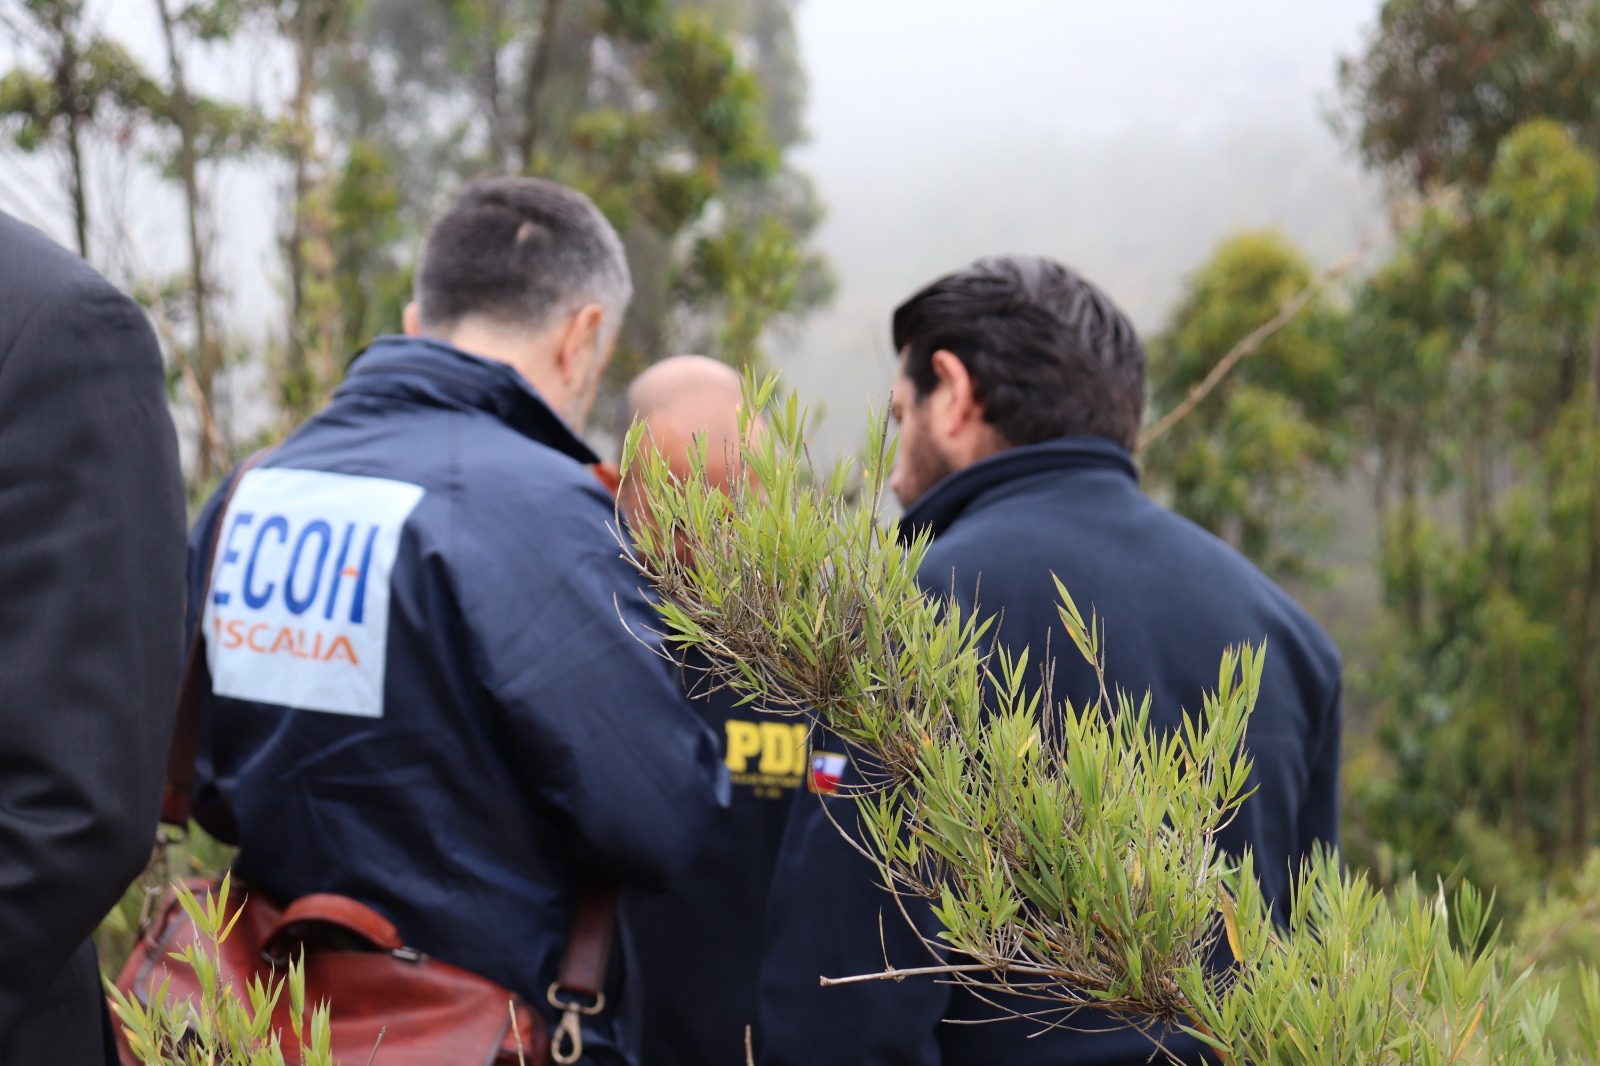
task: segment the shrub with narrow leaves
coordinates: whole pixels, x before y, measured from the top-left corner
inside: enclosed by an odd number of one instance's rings
[[[182,907],[200,934],[193,943],[171,956],[173,963],[192,968],[203,991],[197,1000],[170,1001],[170,977],[154,989],[145,1005],[108,985],[116,1018],[128,1038],[130,1048],[144,1066],[288,1066],[281,1046],[283,1034],[271,1026],[274,1007],[285,992],[290,996],[292,1033],[301,1052],[295,1062],[302,1066],[332,1066],[328,1003],[315,1004],[307,1024],[304,996],[304,958],[290,960],[287,974],[267,984],[256,978],[241,990],[219,971],[219,945],[225,941],[242,910],[227,918],[231,875],[225,875],[216,894],[207,893],[203,901],[181,883],[173,885]]]
[[[794,397],[775,405],[776,382],[746,383],[746,440],[739,452],[749,477],[727,494],[704,477],[704,444],[686,479],[676,480],[635,428],[624,449],[630,475],[641,480],[647,514],[634,531],[634,559],[659,590],[661,627],[678,648],[696,648],[711,662],[715,680],[768,709],[810,714],[858,748],[865,784],[853,794],[885,890],[932,906],[941,928],[931,946],[956,951],[949,965],[928,968],[979,990],[1020,993],[1034,1005],[1025,1019],[996,1023],[1046,1025],[1079,1008],[1171,1020],[1207,1040],[1231,1064],[1425,1064],[1593,1062],[1600,1053],[1600,980],[1580,970],[1581,1048],[1560,1052],[1549,1038],[1558,993],[1534,977],[1490,926],[1486,902],[1472,889],[1426,891],[1413,883],[1389,898],[1326,854],[1307,864],[1285,926],[1274,924],[1247,855],[1236,861],[1218,852],[1215,836],[1244,800],[1249,761],[1242,745],[1267,648],[1230,649],[1201,711],[1168,736],[1148,730],[1149,708],[1105,687],[1089,706],[1044,706],[1051,665],[985,651],[988,623],[921,594],[915,579],[928,542],[900,545],[877,516],[894,448],[881,418],[873,427],[877,445],[859,472],[847,457],[825,472],[813,468],[805,437],[806,415]],[[1082,615],[1058,583],[1062,622],[1083,659],[1101,672],[1103,627]],[[1230,969],[1209,962],[1225,942]],[[754,412],[762,412],[766,428],[748,432]]]

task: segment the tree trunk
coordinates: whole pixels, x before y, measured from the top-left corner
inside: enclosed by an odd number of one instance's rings
[[[1600,410],[1600,310],[1597,310],[1593,327],[1589,354],[1588,371],[1588,392],[1591,408]],[[1600,300],[1597,300],[1597,307],[1600,307]]]
[[[77,26],[63,5],[54,5],[52,27],[60,44],[55,71],[55,80],[60,109],[66,120],[66,142],[68,154],[69,176],[77,246],[80,256],[87,259],[89,255],[88,240],[89,223],[81,136],[83,119],[77,75]]]
[[[506,167],[509,159],[509,146],[507,142],[500,70],[499,30],[504,24],[504,13],[498,5],[489,16],[483,32],[483,47],[482,92],[488,116],[489,152],[492,166],[497,169]]]
[[[1572,786],[1572,829],[1571,848],[1574,856],[1582,855],[1589,847],[1591,811],[1593,802],[1593,767],[1597,730],[1600,726],[1600,680],[1597,676],[1597,655],[1600,651],[1600,620],[1596,617],[1600,599],[1600,486],[1594,482],[1600,472],[1595,469],[1594,455],[1596,436],[1600,431],[1600,409],[1591,403],[1579,474],[1585,479],[1589,495],[1588,535],[1587,556],[1580,599],[1578,626],[1579,642],[1575,664],[1579,690],[1579,716]]]
[[[556,36],[556,23],[562,0],[546,0],[543,10],[537,40],[530,45],[530,63],[524,86],[522,106],[522,129],[518,150],[523,169],[530,172],[534,165],[534,154],[539,132],[538,110],[541,91],[549,74]]]
[[[1483,542],[1490,519],[1488,438],[1497,427],[1493,414],[1493,390],[1489,383],[1492,341],[1497,327],[1497,304],[1492,292],[1487,294],[1477,314],[1473,332],[1460,347],[1457,358],[1467,381],[1462,423],[1464,472],[1461,500],[1464,544],[1475,547]]]
[[[1420,461],[1413,446],[1400,459],[1400,500],[1396,533],[1401,562],[1400,592],[1402,612],[1410,636],[1415,638],[1421,635],[1423,619],[1423,586],[1420,557],[1418,549],[1420,491],[1418,466]]]
[[[296,47],[297,79],[291,106],[289,138],[293,184],[290,229],[284,239],[289,283],[284,374],[280,389],[286,410],[296,424],[309,413],[315,391],[308,361],[304,316],[306,277],[305,244],[307,237],[308,198],[311,192],[310,159],[312,134],[309,112],[314,91],[314,42],[313,13],[307,9],[311,0],[302,0],[294,6],[291,24],[284,29]]]
[[[201,196],[197,174],[196,109],[187,89],[184,63],[178,47],[174,14],[169,10],[167,0],[155,0],[169,60],[172,116],[180,134],[179,173],[185,197],[191,280],[191,306],[195,329],[193,361],[198,394],[197,479],[204,484],[217,470],[208,425],[213,418],[215,384],[220,366],[220,354],[211,334],[208,285],[206,279],[205,252],[200,230]]]
[[[1600,618],[1596,617],[1600,601],[1600,486],[1594,482],[1600,472],[1594,469],[1595,436],[1600,435],[1600,315],[1597,315],[1594,339],[1590,351],[1587,439],[1584,443],[1585,468],[1582,473],[1589,491],[1590,502],[1588,557],[1581,601],[1580,644],[1577,662],[1579,689],[1579,717],[1576,758],[1572,786],[1573,823],[1571,844],[1574,855],[1581,854],[1589,846],[1591,809],[1593,804],[1593,767],[1597,737],[1600,727],[1600,641]]]
[[[71,173],[71,189],[77,245],[80,256],[89,259],[88,232],[89,223],[80,132],[81,117],[75,112],[68,117],[67,139]]]
[[[1379,547],[1384,549],[1389,530],[1390,506],[1390,485],[1393,475],[1393,451],[1387,439],[1379,439],[1377,446],[1373,485],[1373,503],[1378,522]]]
[[[1536,740],[1531,701],[1523,698],[1518,660],[1507,634],[1501,633],[1500,642],[1502,701],[1517,729],[1513,745],[1512,788],[1512,823],[1515,840],[1524,841],[1528,830],[1527,797],[1528,753]]]

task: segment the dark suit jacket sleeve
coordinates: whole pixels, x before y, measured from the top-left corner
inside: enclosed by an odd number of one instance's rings
[[[159,350],[140,309],[97,276],[63,257],[27,269],[60,271],[61,281],[1,282],[0,329],[0,1038],[12,1028],[30,996],[44,988],[137,874],[149,855],[172,720],[180,652],[184,514],[174,430],[166,404]]]

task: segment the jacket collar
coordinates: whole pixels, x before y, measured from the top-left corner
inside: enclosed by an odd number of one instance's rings
[[[600,461],[596,454],[538,394],[521,375],[509,365],[470,354],[437,339],[425,337],[389,336],[378,339],[357,355],[345,380],[334,393],[336,397],[351,395],[378,396],[449,408],[487,412],[518,432],[589,466]]]
[[[944,477],[906,510],[899,522],[898,535],[906,543],[923,530],[937,538],[981,497],[1014,482],[1038,474],[1074,471],[1110,471],[1126,476],[1131,483],[1138,483],[1137,467],[1126,449],[1107,438],[1090,435],[1064,437],[1002,451]]]

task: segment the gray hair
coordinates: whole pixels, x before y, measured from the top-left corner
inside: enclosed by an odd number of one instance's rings
[[[446,332],[469,316],[482,316],[507,326],[541,329],[592,303],[601,306],[603,338],[608,343],[616,334],[634,290],[624,248],[614,228],[588,197],[568,187],[543,179],[502,177],[474,180],[465,187],[448,210],[430,228],[416,274],[414,292],[423,326],[432,332]]]

